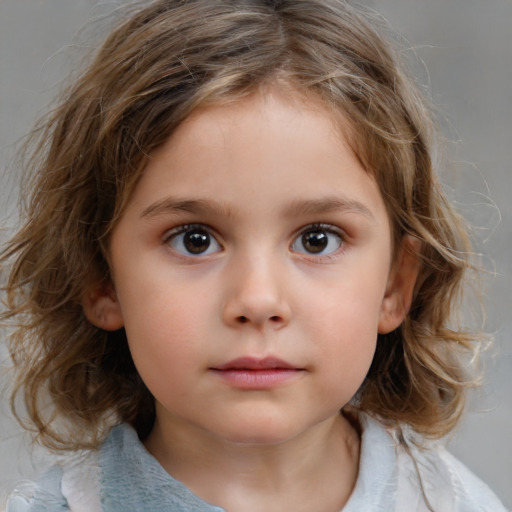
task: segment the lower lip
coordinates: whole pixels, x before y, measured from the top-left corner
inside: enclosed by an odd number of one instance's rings
[[[232,386],[242,389],[260,390],[273,388],[286,383],[295,378],[302,373],[299,369],[289,369],[274,368],[270,369],[258,369],[254,370],[246,369],[213,370],[223,381]]]

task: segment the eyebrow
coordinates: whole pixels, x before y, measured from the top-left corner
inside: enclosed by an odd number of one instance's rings
[[[328,197],[324,198],[311,200],[298,200],[291,202],[285,210],[285,214],[290,217],[311,214],[318,214],[334,212],[349,213],[354,213],[362,215],[373,221],[375,217],[369,208],[359,201],[349,198]]]
[[[228,217],[233,217],[232,209],[227,205],[220,201],[203,198],[195,199],[182,199],[169,197],[158,201],[145,208],[139,217],[144,218],[150,218],[162,215],[169,215],[178,214],[182,212],[207,215],[220,215]],[[361,215],[374,222],[375,217],[368,207],[356,200],[350,198],[328,197],[317,199],[295,200],[288,204],[284,210],[285,217],[294,217],[302,215],[308,215],[321,214],[333,212],[352,213]]]
[[[176,214],[183,212],[198,214],[222,214],[229,217],[233,215],[228,206],[216,200],[204,199],[180,199],[171,197],[165,198],[152,204],[142,211],[140,218],[150,218],[161,215],[172,214]]]

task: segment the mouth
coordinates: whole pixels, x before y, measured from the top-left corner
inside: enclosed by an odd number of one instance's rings
[[[280,359],[273,357],[262,358],[262,359],[251,357],[241,357],[211,369],[220,371],[237,370],[250,370],[254,371],[265,370],[274,370],[278,369],[295,370],[300,369],[293,365]]]
[[[294,379],[303,373],[304,369],[277,358],[269,357],[261,359],[250,357],[242,357],[223,364],[219,366],[210,368],[211,371],[218,375],[221,380],[230,386],[242,389],[253,390],[260,390],[273,388],[284,384]]]

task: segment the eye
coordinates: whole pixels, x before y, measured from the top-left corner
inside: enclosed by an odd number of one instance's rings
[[[175,251],[183,255],[190,256],[203,256],[219,252],[222,248],[219,243],[206,227],[199,225],[183,225],[168,233],[166,239],[166,243]]]
[[[343,244],[343,238],[332,226],[324,225],[312,225],[301,232],[299,236],[295,239],[291,245],[291,250],[298,253],[314,255],[324,255],[331,254],[338,250]]]

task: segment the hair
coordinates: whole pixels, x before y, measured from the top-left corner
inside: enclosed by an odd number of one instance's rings
[[[373,16],[339,0],[158,0],[134,11],[113,30],[84,71],[64,93],[58,105],[36,129],[26,165],[31,174],[27,183],[21,228],[4,249],[0,260],[9,265],[4,320],[14,325],[8,344],[17,374],[11,402],[16,415],[16,396],[23,395],[28,417],[19,420],[39,434],[41,442],[54,449],[97,448],[110,424],[122,421],[133,425],[142,439],[150,433],[154,419],[154,400],[135,370],[124,331],[106,332],[88,322],[81,307],[84,290],[94,282],[109,282],[109,238],[147,163],[148,155],[166,141],[183,120],[198,108],[239,101],[265,86],[289,87],[299,94],[318,97],[333,113],[340,112],[351,125],[350,144],[366,171],[376,180],[386,203],[396,246],[407,234],[421,241],[421,266],[410,311],[402,325],[390,334],[380,335],[371,368],[353,406],[393,424],[405,424],[425,436],[439,437],[453,429],[463,409],[465,390],[472,382],[464,369],[476,346],[476,336],[454,326],[454,314],[461,301],[470,245],[462,221],[446,200],[434,170],[435,131],[429,110],[390,45],[380,36],[381,28]]]

